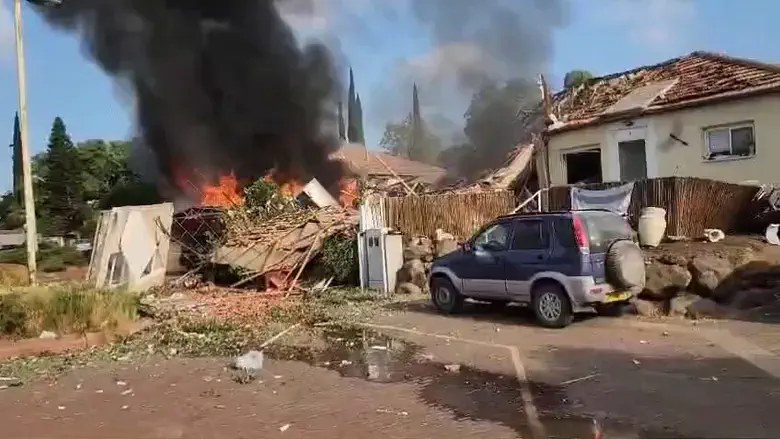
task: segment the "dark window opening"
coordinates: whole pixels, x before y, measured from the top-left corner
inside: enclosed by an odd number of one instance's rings
[[[591,150],[587,151],[568,153],[564,154],[564,159],[566,171],[566,184],[583,184],[598,183],[602,182],[601,154],[601,150]]]

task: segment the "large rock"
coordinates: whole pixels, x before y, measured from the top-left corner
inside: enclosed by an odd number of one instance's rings
[[[422,289],[418,286],[412,283],[408,282],[398,283],[396,287],[395,294],[402,295],[420,295],[423,293]]]
[[[713,300],[708,298],[700,298],[686,307],[686,316],[692,319],[711,318],[728,318],[732,313],[728,308],[719,304]]]
[[[754,289],[742,290],[735,293],[728,305],[732,308],[739,310],[747,310],[772,305],[780,302],[780,289],[760,289],[756,288]]]
[[[456,239],[444,239],[436,241],[436,256],[440,257],[458,250],[458,245]]]
[[[429,261],[433,259],[434,253],[433,245],[430,239],[426,237],[414,237],[408,241],[404,250],[404,260],[406,261],[415,259],[419,259],[425,261]]]
[[[685,290],[689,285],[692,279],[692,275],[687,268],[677,265],[669,265],[656,262],[647,266],[646,271],[647,280],[645,290],[642,292],[643,296],[658,300],[662,300],[670,298]]]
[[[697,296],[692,294],[682,294],[669,300],[668,314],[671,316],[681,317],[685,317],[688,313],[688,307],[692,304],[701,298]]]
[[[702,295],[711,295],[722,281],[728,277],[733,271],[735,267],[729,260],[713,254],[707,254],[694,257],[689,266],[690,271],[693,276],[693,285],[696,291]]]
[[[634,299],[629,306],[629,310],[635,314],[640,316],[647,317],[659,317],[664,316],[663,303],[640,299]]]
[[[427,290],[427,277],[424,264],[420,259],[414,259],[406,261],[396,274],[396,284],[411,283],[423,290]]]

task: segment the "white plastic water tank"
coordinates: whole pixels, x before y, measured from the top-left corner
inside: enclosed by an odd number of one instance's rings
[[[403,238],[401,234],[396,234],[387,229],[369,229],[359,233],[358,240],[358,247],[360,267],[360,280],[362,289],[377,289],[388,296],[395,290],[396,274],[403,264]]]

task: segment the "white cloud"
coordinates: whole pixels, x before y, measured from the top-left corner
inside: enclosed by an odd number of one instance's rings
[[[696,14],[696,3],[691,0],[602,0],[588,4],[593,6],[590,10],[593,19],[598,23],[608,25],[618,26],[621,30],[616,35],[625,32],[633,42],[651,49],[669,51],[670,49],[675,51],[685,47],[692,36]]]

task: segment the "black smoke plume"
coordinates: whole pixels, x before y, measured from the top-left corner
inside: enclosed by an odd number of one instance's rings
[[[273,170],[304,181],[316,176],[326,187],[332,187],[341,176],[342,166],[328,157],[338,146],[338,140],[324,126],[333,121],[339,87],[331,56],[324,45],[300,46],[291,29],[280,16],[273,0],[64,0],[59,7],[37,8],[49,24],[80,35],[87,53],[133,97],[141,143],[152,151],[160,175],[175,185],[182,175],[189,179],[207,179],[194,184],[213,183],[217,176],[233,171],[239,180],[247,184]]]

